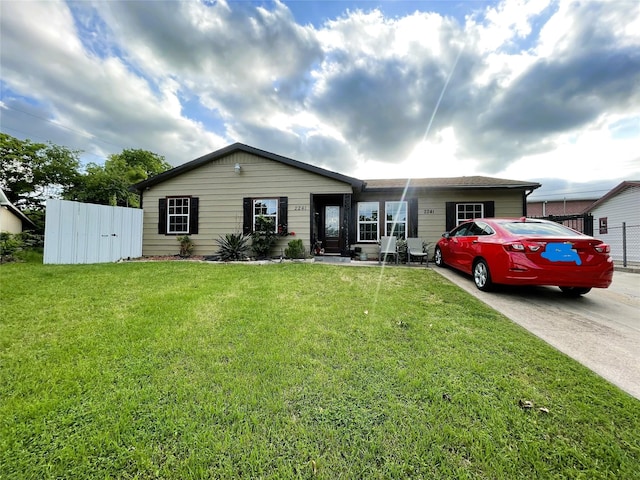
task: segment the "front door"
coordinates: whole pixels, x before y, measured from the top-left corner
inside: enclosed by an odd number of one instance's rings
[[[341,223],[340,210],[340,206],[336,205],[326,205],[324,208],[324,224],[323,228],[325,253],[340,253],[340,227]]]

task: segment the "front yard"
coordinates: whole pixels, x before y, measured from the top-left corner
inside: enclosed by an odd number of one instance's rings
[[[484,478],[488,479],[575,478],[640,478],[640,402],[611,385],[427,269],[346,267],[312,264],[234,265],[184,262],[153,262],[100,265],[66,266],[11,264],[0,266],[0,479],[11,478],[322,478]]]

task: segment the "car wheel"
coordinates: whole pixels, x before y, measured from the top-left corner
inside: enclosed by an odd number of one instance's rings
[[[487,264],[485,260],[481,259],[474,264],[473,271],[473,276],[474,282],[477,288],[482,291],[490,291],[493,287],[490,272]]]
[[[586,294],[590,292],[591,288],[583,287],[560,287],[561,290],[565,295],[577,297]]]
[[[443,261],[442,253],[440,248],[436,246],[434,256],[434,263],[439,267],[444,267],[445,265]]]

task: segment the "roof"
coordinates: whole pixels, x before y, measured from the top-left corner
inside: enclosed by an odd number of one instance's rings
[[[35,228],[34,222],[30,219],[9,201],[7,197],[0,188],[0,205],[6,208],[19,218],[20,218],[23,223],[23,229],[25,223]]]
[[[252,154],[346,183],[357,189],[376,190],[404,189],[409,181],[409,187],[418,188],[443,189],[449,188],[464,189],[537,189],[542,185],[534,182],[527,182],[480,176],[469,176],[445,178],[382,179],[364,181],[282,156],[240,143],[235,143],[226,147],[203,156],[162,173],[135,184],[130,189],[134,191],[140,191],[195,169],[201,166],[237,152],[244,152]]]
[[[638,181],[624,181],[622,182],[607,193],[588,207],[584,212],[590,212],[598,206],[630,187],[640,187],[640,180]]]
[[[505,189],[537,189],[542,185],[535,182],[529,182],[480,176],[464,176],[460,177],[432,178],[392,179],[383,179],[365,180],[366,190],[377,189],[389,189],[404,188],[408,186],[415,188],[446,189],[452,188],[461,189],[492,189],[496,188]]]
[[[203,156],[140,182],[132,186],[131,190],[143,191],[146,188],[160,183],[197,168],[201,166],[237,152],[244,152],[252,154],[320,175],[349,184],[356,188],[361,189],[363,185],[363,181],[356,178],[347,176],[318,167],[295,160],[240,143],[235,143],[226,147]]]

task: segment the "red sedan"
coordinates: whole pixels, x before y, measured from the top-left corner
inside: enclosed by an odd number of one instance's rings
[[[477,288],[484,291],[490,290],[494,284],[557,286],[564,292],[571,295],[587,294],[593,288],[606,288],[611,284],[614,270],[613,262],[609,255],[610,247],[601,241],[554,222],[530,218],[512,219],[484,218],[467,221],[449,232],[443,234],[435,249],[435,263],[439,266],[450,266],[473,276]]]

